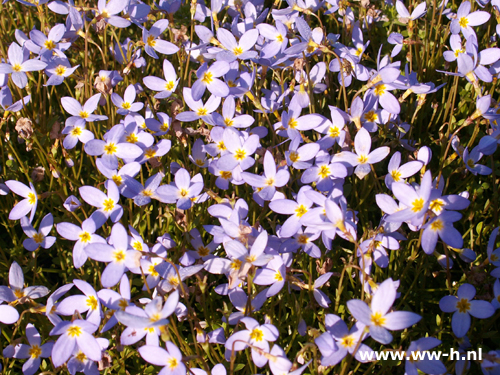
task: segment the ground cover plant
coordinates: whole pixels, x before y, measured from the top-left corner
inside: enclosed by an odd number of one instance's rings
[[[500,69],[500,1],[441,1],[250,0],[246,1],[116,0],[82,1],[4,0],[0,7],[0,151],[0,341],[2,374],[231,374],[500,374],[500,306],[499,169],[500,115],[498,76]],[[424,351],[452,351],[476,356],[435,358]],[[374,352],[400,355],[379,359]]]

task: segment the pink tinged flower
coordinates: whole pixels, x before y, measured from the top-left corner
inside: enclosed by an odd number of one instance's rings
[[[368,356],[373,350],[366,345],[359,342],[364,340],[368,336],[364,329],[366,327],[357,321],[350,331],[344,321],[338,316],[331,314],[327,314],[325,318],[325,324],[326,332],[314,340],[322,355],[321,362],[322,366],[334,366],[342,361],[348,353],[355,356],[356,360],[363,362],[368,362],[362,359],[360,353],[366,353]]]
[[[117,113],[122,115],[126,115],[130,113],[134,113],[140,111],[144,106],[144,104],[140,102],[134,103],[136,96],[136,91],[135,86],[131,84],[125,89],[123,100],[122,97],[115,93],[112,93],[111,98],[112,101],[115,106],[118,107]]]
[[[370,308],[364,301],[358,300],[351,300],[347,302],[347,306],[354,317],[369,328],[370,334],[373,339],[383,344],[389,344],[392,340],[392,334],[387,330],[401,330],[409,327],[417,323],[422,318],[417,314],[405,311],[399,311],[389,312],[396,298],[396,288],[394,287],[392,279],[387,279],[378,287],[373,296]]]
[[[166,59],[165,59],[163,63],[163,70],[165,79],[162,79],[155,76],[148,76],[143,79],[145,86],[154,91],[158,92],[154,97],[157,99],[167,98],[176,90],[178,82],[176,71],[172,64]]]
[[[470,13],[471,5],[469,1],[463,1],[457,11],[456,18],[451,21],[450,29],[453,34],[458,34],[461,30],[467,40],[471,35],[475,35],[475,33],[471,26],[478,26],[483,24],[487,22],[491,16],[491,14],[487,12],[483,11],[477,11]]]
[[[277,188],[285,186],[290,177],[289,171],[283,168],[278,170],[273,155],[268,151],[265,152],[263,166],[264,164],[264,176],[257,175],[246,172],[241,173],[241,176],[245,182],[252,186],[252,187],[262,189],[257,193],[264,201],[270,201],[275,194]]]
[[[223,171],[232,171],[239,165],[243,171],[254,165],[255,160],[252,156],[260,145],[259,136],[255,134],[251,135],[243,141],[239,131],[231,128],[225,128],[223,135],[223,140],[225,147],[228,152],[219,159],[216,167]]]
[[[86,321],[99,326],[101,321],[101,314],[102,314],[100,301],[96,292],[90,284],[82,280],[74,279],[73,284],[85,295],[73,295],[68,297],[59,303],[56,309],[56,313],[67,316],[72,316],[77,312],[81,314],[87,312]]]
[[[72,322],[66,321],[62,321],[59,323],[51,330],[50,335],[61,335],[53,346],[52,351],[52,361],[55,367],[59,367],[70,358],[76,348],[83,352],[88,358],[94,361],[100,361],[102,357],[101,348],[95,337],[91,334],[97,330],[98,326],[83,320],[75,320]]]
[[[102,164],[109,169],[113,170],[118,168],[118,158],[127,159],[134,159],[139,157],[143,154],[143,150],[138,145],[127,142],[124,139],[125,130],[124,125],[119,124],[112,127],[104,136],[104,140],[93,139],[85,144],[85,152],[90,155],[95,156],[101,156]]]
[[[147,345],[143,346],[138,349],[139,353],[143,359],[147,362],[157,366],[163,366],[163,368],[159,374],[164,375],[182,375],[186,374],[186,368],[182,360],[182,353],[172,342],[168,341],[166,343],[166,349],[156,346]]]
[[[401,165],[401,153],[397,150],[391,158],[389,162],[388,169],[388,173],[385,178],[386,185],[390,190],[393,182],[402,182],[402,179],[408,178],[414,175],[421,170],[424,165],[421,161],[411,161],[402,165]]]
[[[370,152],[372,140],[369,133],[366,129],[361,128],[356,135],[354,142],[355,150],[356,153],[344,151],[334,156],[333,161],[343,161],[349,163],[351,166],[356,167],[355,174],[362,180],[366,175],[370,173],[371,169],[370,165],[377,163],[384,159],[390,153],[390,148],[387,146],[380,147]]]
[[[34,251],[41,247],[47,249],[51,247],[55,242],[56,238],[52,236],[47,236],[50,232],[52,228],[53,224],[53,216],[49,213],[41,220],[39,231],[36,231],[30,223],[27,217],[21,218],[21,225],[24,232],[29,238],[23,241],[23,246],[29,251]]]
[[[387,216],[386,221],[391,222],[402,222],[412,220],[419,220],[423,218],[428,209],[430,201],[430,195],[432,187],[432,179],[431,172],[427,171],[422,179],[420,188],[417,192],[413,187],[401,182],[394,182],[392,185],[392,189],[393,193],[407,208],[395,212]]]
[[[71,223],[64,222],[57,224],[56,229],[59,235],[68,240],[76,242],[73,248],[73,261],[75,268],[79,268],[84,265],[87,259],[87,255],[84,250],[87,245],[91,243],[98,242],[105,243],[106,241],[100,236],[94,233],[99,228],[95,220],[96,215],[92,214],[91,217],[85,220],[80,227]]]
[[[14,180],[10,180],[5,182],[5,184],[12,192],[25,198],[15,205],[11,211],[9,215],[9,220],[16,220],[20,219],[30,213],[30,217],[29,222],[31,223],[34,217],[37,208],[38,196],[32,183],[30,182],[30,187],[29,188],[22,183]]]
[[[2,355],[6,358],[29,359],[23,364],[22,370],[24,375],[34,375],[38,370],[41,363],[41,358],[49,358],[54,344],[53,342],[48,342],[42,345],[40,335],[36,328],[29,322],[26,327],[26,337],[29,344],[24,344],[10,345],[5,348]]]
[[[216,59],[228,62],[236,61],[237,59],[244,60],[253,58],[257,56],[257,52],[251,50],[257,41],[259,36],[259,31],[256,29],[250,29],[243,34],[238,43],[234,36],[230,31],[220,27],[217,31],[217,38],[225,49],[216,55]]]
[[[113,245],[101,243],[93,243],[88,245],[85,250],[89,258],[102,262],[108,263],[101,277],[101,284],[105,287],[111,287],[117,284],[120,280],[123,274],[129,269],[136,269],[140,267],[140,261],[141,253],[135,250],[129,249],[128,240],[128,235],[123,225],[119,223],[115,223],[112,228],[110,239]]]
[[[76,146],[79,141],[85,144],[89,141],[94,139],[94,134],[88,130],[85,129],[85,120],[81,119],[83,120],[75,121],[73,125],[65,126],[61,133],[66,135],[63,141],[63,145],[65,149],[72,149]]]
[[[459,220],[463,217],[460,213],[453,211],[445,211],[439,215],[433,218],[423,226],[422,242],[421,240],[423,250],[429,255],[433,253],[438,240],[438,236],[449,246],[455,248],[462,248],[463,244],[462,236],[458,230],[454,228],[452,223]]]
[[[269,353],[269,342],[275,342],[279,336],[279,333],[275,326],[271,324],[265,324],[261,325],[254,319],[249,317],[245,317],[240,320],[245,324],[247,329],[239,331],[229,337],[225,344],[226,350],[230,352],[244,350],[250,345],[252,349],[252,357],[253,361],[258,368],[262,367],[268,362],[268,356],[265,356],[264,353]]]
[[[107,219],[111,218],[112,222],[117,222],[121,217],[123,213],[123,208],[118,204],[120,197],[119,191],[114,181],[108,180],[106,183],[108,191],[107,195],[95,187],[87,186],[83,186],[79,188],[79,192],[83,200],[92,206],[97,207],[102,215],[97,215],[93,217],[96,224],[96,228],[102,226]]]
[[[166,203],[177,203],[177,208],[184,210],[191,208],[192,204],[192,198],[196,197],[203,190],[203,181],[195,176],[191,179],[188,171],[182,168],[176,172],[174,184],[160,186],[156,191],[159,201]]]
[[[160,39],[159,36],[165,31],[168,26],[169,22],[167,19],[162,19],[155,22],[149,31],[143,28],[143,40],[145,51],[148,55],[156,59],[158,59],[156,52],[163,54],[170,55],[176,53],[179,49],[176,45],[170,42]]]
[[[494,313],[495,309],[490,302],[484,301],[473,301],[476,291],[472,285],[468,284],[462,284],[457,291],[457,296],[446,296],[441,299],[439,304],[441,311],[448,313],[454,313],[452,319],[452,331],[458,338],[462,337],[469,331],[471,320],[470,316],[482,319],[490,318]]]
[[[9,63],[0,63],[0,74],[11,74],[11,78],[15,85],[22,89],[27,85],[28,81],[27,76],[25,72],[44,70],[47,65],[46,63],[38,60],[26,60],[23,52],[23,48],[14,42],[9,46],[8,55]]]
[[[163,306],[163,297],[157,297],[152,300],[146,305],[144,310],[137,307],[131,307],[123,311],[119,311],[115,312],[116,320],[128,327],[122,332],[121,339],[121,345],[132,345],[146,336],[146,344],[158,347],[159,343],[160,328],[168,323],[168,318],[175,310],[179,303],[179,295],[178,291],[174,291],[168,298]]]
[[[285,199],[275,200],[270,202],[269,207],[271,210],[280,214],[291,215],[283,224],[279,232],[281,237],[285,237],[287,238],[293,236],[301,227],[300,221],[302,216],[304,216],[310,209],[313,203],[305,194],[306,190],[312,189],[308,186],[305,186],[300,189],[297,195],[297,199],[296,201]]]
[[[227,73],[230,68],[228,63],[224,61],[215,61],[209,68],[207,63],[202,64],[197,71],[198,80],[193,83],[191,91],[193,100],[197,101],[201,99],[206,89],[207,89],[214,95],[221,97],[227,97],[229,94],[229,88],[227,84],[218,78]]]
[[[98,0],[98,16],[108,23],[116,27],[120,28],[124,28],[128,27],[132,22],[116,15],[123,11],[127,7],[128,3],[120,0],[111,0],[106,3],[106,0]]]
[[[429,374],[443,374],[447,372],[447,370],[443,363],[437,359],[430,357],[431,350],[441,344],[441,341],[432,337],[419,338],[417,341],[412,341],[406,352],[407,359],[405,363],[405,373],[410,375],[419,373],[419,370],[424,373]],[[423,357],[417,357],[417,355],[423,355]]]
[[[61,103],[63,107],[66,111],[73,116],[66,120],[66,126],[74,125],[78,121],[82,119],[87,122],[100,121],[108,119],[108,116],[98,115],[94,115],[93,113],[97,108],[99,101],[101,97],[100,93],[93,96],[87,100],[83,106],[76,100],[71,97],[65,97],[61,98]]]

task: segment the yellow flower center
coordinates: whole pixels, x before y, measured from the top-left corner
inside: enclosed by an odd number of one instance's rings
[[[275,280],[279,282],[282,281],[283,281],[283,277],[279,271],[277,271],[275,275]]]
[[[304,245],[308,243],[309,239],[307,235],[303,234],[302,234],[298,237],[297,241],[299,244]]]
[[[206,108],[202,107],[203,108],[199,108],[196,113],[197,113],[198,116],[203,116],[207,115],[208,112]]]
[[[433,221],[430,226],[433,231],[439,231],[443,229],[444,228],[444,224],[443,224],[442,220],[438,219],[434,221]]]
[[[89,116],[88,112],[84,111],[82,111],[79,113],[79,117],[82,117],[80,118],[85,119],[89,117]]]
[[[386,85],[382,83],[380,84],[379,84],[375,87],[374,92],[376,96],[380,96],[384,94],[386,91]]]
[[[242,262],[242,261],[238,259],[234,259],[231,263],[230,267],[231,269],[236,270],[240,269]]]
[[[134,144],[138,142],[138,138],[136,134],[134,133],[129,134],[126,138],[126,141],[130,143],[133,143]]]
[[[469,22],[467,18],[465,17],[461,17],[459,21],[459,23],[460,27],[465,28],[467,28]]]
[[[170,276],[168,279],[168,281],[171,285],[175,287],[179,286],[180,282],[177,276]]]
[[[22,68],[20,64],[14,64],[12,67],[13,71],[18,72],[19,72],[23,69]]]
[[[144,154],[146,158],[151,159],[149,158],[153,158],[156,154],[156,151],[154,149],[150,148],[148,148],[145,152]]]
[[[31,357],[32,358],[36,359],[37,358],[41,355],[42,351],[40,347],[38,345],[34,345],[32,346],[31,346],[28,353]]]
[[[113,174],[112,179],[118,187],[122,184],[123,180],[121,176],[119,175],[114,175]]]
[[[223,141],[219,141],[217,145],[217,147],[219,150],[220,151],[225,151],[226,149],[225,145]]]
[[[228,179],[232,177],[232,173],[229,171],[221,171],[220,173],[220,177],[227,180]]]
[[[365,155],[360,155],[358,158],[359,165],[360,164],[365,164],[368,160],[367,156]]]
[[[128,307],[128,305],[129,305],[127,300],[125,299],[121,299],[118,304],[118,305],[122,311],[125,311],[126,307]]]
[[[131,108],[131,104],[129,102],[125,102],[123,103],[122,104],[122,108],[127,110]]]
[[[55,70],[55,73],[60,76],[63,76],[67,69],[66,67],[62,65],[58,65]]]
[[[412,202],[412,206],[411,210],[414,212],[418,212],[422,210],[424,206],[424,199],[422,198],[417,198]]]
[[[86,305],[92,310],[96,310],[98,305],[98,302],[94,295],[93,297],[91,294],[86,300]]]
[[[172,91],[174,89],[175,83],[174,81],[168,81],[165,86],[166,91]]]
[[[167,360],[167,365],[170,370],[173,370],[177,368],[179,364],[178,360],[176,358],[172,357]]]
[[[15,289],[14,291],[14,295],[15,295],[17,299],[23,298],[25,295],[24,291],[20,289]]]
[[[113,143],[109,143],[104,146],[104,150],[107,155],[111,155],[115,154],[117,150],[117,146]]]
[[[334,138],[339,136],[340,134],[340,129],[336,126],[332,126],[331,128],[330,126],[328,133],[330,137]]]
[[[295,215],[299,217],[299,218],[303,216],[309,210],[303,205],[299,205],[295,210]]]
[[[374,122],[378,120],[378,116],[376,112],[373,110],[371,110],[364,114],[364,117],[367,122]]]
[[[113,252],[113,258],[115,261],[116,262],[121,262],[125,260],[126,255],[124,251],[122,250],[117,250]]]
[[[500,259],[499,258],[496,254],[492,253],[494,254],[491,254],[490,259],[493,263],[494,262]]]
[[[236,160],[240,161],[244,159],[246,156],[246,151],[242,149],[237,149],[235,153],[235,156]]]
[[[87,358],[85,354],[82,352],[80,350],[76,356],[76,359],[81,362],[84,362]]]
[[[300,158],[300,157],[299,153],[295,151],[291,151],[289,155],[289,158],[293,163],[299,160]]]
[[[276,36],[276,40],[280,43],[282,43],[284,40],[283,35],[279,34]]]
[[[354,344],[355,340],[354,339],[351,335],[343,337],[340,341],[340,344],[345,348],[351,348]]]
[[[103,208],[105,212],[108,212],[114,209],[114,201],[110,198],[106,199],[105,199],[103,203]]]
[[[76,127],[71,130],[71,135],[77,137],[81,135],[82,133],[82,131],[80,127]]]
[[[185,189],[181,189],[179,192],[179,195],[184,198],[184,197],[188,196],[189,192]]]
[[[235,47],[233,50],[234,55],[237,56],[241,55],[243,53],[243,49],[240,47]]]
[[[159,274],[156,270],[154,265],[150,265],[148,271],[152,276],[157,277]]]
[[[456,307],[460,313],[467,313],[470,309],[471,305],[468,299],[462,298],[457,302]]]
[[[292,117],[292,119],[291,117],[288,123],[289,128],[294,129],[298,124],[297,120],[296,119]]]
[[[147,43],[150,47],[154,47],[156,45],[156,41],[154,36],[153,35],[149,35],[147,39]]]
[[[402,175],[400,171],[398,170],[394,170],[391,172],[391,176],[395,182],[399,182],[401,179],[401,175]]]
[[[322,165],[319,170],[318,174],[322,179],[327,178],[330,174],[330,168],[326,165]]]
[[[264,333],[263,332],[260,328],[255,328],[251,331],[250,336],[250,338],[257,342],[259,342],[263,340]]]
[[[212,72],[208,71],[204,73],[202,79],[201,78],[202,82],[203,82],[208,85],[209,83],[210,85],[213,81],[213,76]]]
[[[153,192],[153,191],[149,189],[146,189],[142,191],[142,195],[148,197],[152,197],[154,193]]]
[[[371,315],[371,321],[373,325],[378,326],[382,326],[385,324],[386,318],[382,316],[383,315],[379,312],[377,312]]]
[[[224,121],[225,125],[229,127],[233,126],[234,122],[233,120],[229,118],[225,118]]]
[[[275,179],[271,177],[267,179],[265,183],[266,183],[267,186],[273,186],[275,182]]]
[[[45,237],[42,233],[35,233],[33,236],[33,240],[38,244],[42,243]]]
[[[79,237],[81,242],[86,243],[90,241],[91,239],[91,234],[87,232],[84,232],[79,235]]]
[[[101,13],[101,17],[107,19],[105,18],[109,18],[109,14],[107,10],[105,8]]]
[[[197,252],[200,257],[204,257],[208,255],[210,252],[210,251],[207,247],[201,246],[199,246]]]
[[[28,202],[30,205],[34,205],[36,201],[36,197],[34,193],[28,193]]]
[[[74,326],[69,327],[67,331],[67,335],[71,337],[79,337],[82,333],[82,329],[78,326],[74,325]]]

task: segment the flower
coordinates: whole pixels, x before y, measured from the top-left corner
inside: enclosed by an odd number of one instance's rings
[[[406,351],[407,359],[405,363],[405,373],[409,375],[412,374],[418,374],[419,370],[428,374],[443,374],[447,372],[447,370],[443,363],[439,360],[431,357],[430,350],[441,344],[441,341],[433,337],[424,337],[412,342]]]
[[[153,346],[149,345],[143,346],[138,349],[139,353],[144,360],[154,365],[160,366],[164,366],[163,370],[159,371],[161,375],[182,375],[186,374],[186,367],[182,361],[182,353],[172,342],[168,341],[166,343],[166,350],[158,346]]]
[[[439,236],[448,246],[455,248],[462,248],[463,244],[462,236],[458,230],[453,227],[452,223],[461,219],[462,215],[454,211],[445,211],[439,215],[433,218],[423,226],[424,230],[422,236],[422,241],[421,241],[423,250],[429,255],[433,253]]]
[[[97,108],[99,101],[101,97],[101,94],[96,94],[87,100],[83,106],[76,100],[71,97],[65,97],[61,98],[61,104],[66,111],[73,116],[65,120],[67,126],[74,125],[80,121],[78,120],[85,120],[85,122],[89,122],[100,121],[108,119],[108,116],[98,115],[94,115],[93,113]]]
[[[155,51],[164,54],[170,55],[175,53],[180,50],[177,46],[170,42],[160,39],[159,37],[165,30],[169,26],[169,21],[165,19],[160,19],[154,23],[149,31],[145,28],[143,28],[143,40],[145,51],[148,55],[156,59],[159,59]]]
[[[144,106],[144,104],[140,102],[134,103],[136,96],[136,90],[135,86],[131,84],[126,89],[124,93],[123,100],[119,95],[115,93],[111,93],[111,99],[114,105],[118,108],[117,113],[122,115],[126,115],[130,113],[134,113],[140,111]]]
[[[105,287],[111,287],[117,284],[120,280],[122,276],[127,269],[136,269],[140,267],[139,261],[142,254],[135,250],[129,249],[128,238],[127,232],[121,223],[115,223],[112,228],[111,232],[110,241],[112,245],[97,242],[88,244],[84,250],[90,258],[101,262],[108,263],[101,276],[101,284]]]
[[[461,31],[464,36],[468,39],[471,35],[475,36],[475,33],[471,26],[478,26],[483,24],[487,22],[492,14],[484,11],[477,11],[470,13],[471,5],[469,1],[463,1],[458,8],[456,18],[451,21],[450,30],[453,34],[457,34]]]
[[[257,56],[258,52],[249,50],[255,45],[259,36],[259,31],[256,29],[250,29],[243,34],[238,43],[233,34],[233,33],[221,27],[217,31],[217,38],[225,49],[216,54],[216,59],[228,62],[232,62],[238,59],[243,60],[251,59]]]
[[[219,79],[217,78],[226,74],[230,68],[228,63],[224,61],[215,61],[209,68],[207,63],[202,64],[196,73],[198,78],[198,80],[193,83],[191,91],[193,100],[197,101],[201,99],[206,89],[207,89],[214,95],[220,97],[225,97],[229,95],[229,88],[227,84]]]
[[[21,303],[25,303],[27,300],[41,298],[50,293],[49,289],[44,286],[38,286],[24,287],[24,277],[22,269],[17,262],[13,261],[9,270],[9,287],[4,286],[0,286],[0,301],[14,302]]]
[[[167,98],[176,90],[178,82],[176,71],[172,64],[166,59],[165,59],[163,63],[163,69],[165,80],[162,79],[155,76],[148,76],[143,79],[145,86],[154,91],[160,92],[153,96],[157,99]]]
[[[24,375],[34,375],[38,370],[41,363],[41,358],[49,358],[54,344],[53,342],[47,342],[42,345],[40,335],[38,331],[32,323],[28,323],[26,327],[26,337],[29,344],[24,344],[10,345],[5,348],[2,355],[6,358],[29,359],[23,364],[22,370]]]
[[[202,190],[204,185],[201,174],[197,174],[191,179],[188,171],[182,168],[175,173],[175,183],[170,185],[162,185],[156,189],[156,195],[161,202],[168,203],[177,203],[177,208],[184,210],[191,208],[192,204],[192,198],[196,197]]]
[[[40,224],[40,228],[38,232],[33,228],[29,221],[27,217],[21,218],[21,225],[24,232],[29,238],[23,241],[23,246],[29,251],[34,251],[41,247],[47,249],[51,247],[55,242],[56,238],[52,236],[47,236],[50,232],[52,228],[53,224],[53,217],[51,213],[48,213],[42,220]]]
[[[56,312],[59,314],[67,316],[72,316],[77,312],[81,314],[87,311],[86,321],[99,326],[101,321],[101,315],[102,313],[100,301],[97,293],[90,284],[82,280],[74,279],[73,284],[85,295],[73,295],[66,298],[57,305]]]
[[[421,316],[412,312],[402,311],[389,312],[396,298],[396,289],[393,280],[390,278],[380,284],[378,288],[373,295],[370,308],[364,301],[358,300],[351,300],[346,303],[352,315],[359,321],[368,327],[371,336],[374,340],[383,344],[389,344],[392,340],[392,334],[387,330],[402,330],[420,321]]]
[[[128,27],[131,23],[131,21],[115,15],[123,11],[127,6],[129,2],[118,0],[111,0],[106,3],[106,0],[98,0],[98,17],[102,19],[106,22],[116,27],[120,28],[124,28]]]
[[[446,296],[441,299],[439,303],[440,309],[444,312],[449,313],[453,312],[452,323],[452,331],[458,338],[462,337],[469,331],[471,320],[471,315],[477,318],[482,319],[491,317],[494,313],[495,309],[490,302],[484,301],[472,301],[476,293],[475,287],[467,283],[460,286],[457,292],[457,296]]]
[[[22,183],[14,180],[10,180],[5,182],[5,184],[12,192],[25,198],[15,205],[11,211],[9,215],[9,220],[17,220],[25,217],[29,212],[30,214],[29,222],[31,223],[34,217],[37,208],[38,196],[32,183],[30,182],[30,187],[29,188]]]
[[[260,325],[255,319],[248,317],[243,317],[240,321],[244,323],[247,329],[239,331],[229,337],[225,344],[226,350],[230,352],[243,350],[250,345],[252,349],[251,351],[254,364],[258,367],[262,367],[268,362],[268,356],[265,356],[264,353],[269,353],[269,342],[275,342],[279,336],[279,332],[275,326],[271,324],[266,324]]]
[[[75,348],[79,348],[88,358],[94,361],[100,361],[102,357],[101,348],[95,337],[91,334],[97,330],[98,326],[84,320],[77,319],[71,322],[69,321],[62,321],[55,326],[50,332],[50,335],[61,335],[53,346],[52,351],[52,360],[54,367],[58,367],[68,360],[73,353]]]
[[[252,156],[260,145],[259,136],[255,134],[250,135],[247,139],[243,140],[241,139],[240,132],[235,129],[229,127],[224,129],[223,140],[227,153],[221,156],[217,163],[217,168],[223,171],[232,171],[239,165],[243,171],[254,165],[255,160]]]
[[[0,74],[11,74],[11,78],[15,85],[22,89],[27,85],[28,81],[26,73],[27,72],[43,70],[47,65],[46,63],[35,59],[27,60],[22,48],[17,43],[13,42],[9,47],[8,52],[9,63],[0,63]]]
[[[98,213],[93,218],[97,228],[103,225],[105,221],[109,218],[115,223],[120,219],[123,214],[123,208],[118,203],[120,198],[120,194],[117,186],[113,180],[108,180],[106,183],[108,191],[107,195],[95,187],[89,186],[83,186],[79,188],[79,193],[84,201],[93,206],[99,208]]]

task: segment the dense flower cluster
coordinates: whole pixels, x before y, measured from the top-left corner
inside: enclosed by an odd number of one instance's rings
[[[485,181],[497,182],[500,107],[496,85],[500,71],[500,23],[500,1],[462,1],[456,8],[447,3],[361,2],[298,0],[268,4],[262,1],[182,1],[99,0],[97,4],[41,0],[11,0],[2,4],[3,13],[36,9],[40,22],[19,24],[7,42],[4,38],[0,66],[1,135],[6,140],[0,201],[6,216],[3,226],[10,231],[1,251],[9,285],[0,286],[0,322],[5,325],[4,372],[13,375],[21,362],[26,375],[50,369],[97,374],[109,367],[135,373],[154,373],[154,364],[161,375],[257,373],[287,374],[374,371],[361,354],[381,350],[423,351],[438,347],[444,341],[464,351],[470,347],[467,336],[492,328],[500,305],[500,251],[497,247],[498,221],[498,189],[484,209],[496,212],[474,229],[472,207]],[[470,373],[500,374],[499,335],[479,336],[473,343],[490,350]],[[450,372],[451,366],[435,359],[406,362],[405,374]],[[42,167],[42,177],[31,174],[8,128],[14,125],[20,139]],[[37,269],[64,274],[50,284],[26,287],[24,273],[33,273],[33,283],[47,280]],[[431,125],[441,104],[439,132],[431,136],[425,134],[430,125],[414,120],[421,113]],[[465,374],[471,363],[455,362],[455,374]],[[483,236],[488,226],[489,244],[481,247],[473,236]],[[491,281],[490,292],[475,296],[485,279]],[[469,105],[455,109],[457,94],[467,97]],[[427,288],[434,292],[431,301],[416,295]],[[435,289],[416,282],[434,276]],[[431,70],[422,56],[441,64]],[[467,178],[469,185],[459,184],[457,176]],[[486,321],[479,329],[472,317]],[[52,108],[39,116],[48,100]],[[424,267],[439,267],[432,275]],[[432,145],[421,142],[434,136]]]

